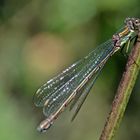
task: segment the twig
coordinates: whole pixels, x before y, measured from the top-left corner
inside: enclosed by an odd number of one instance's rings
[[[124,72],[118,88],[117,93],[112,104],[112,107],[111,112],[110,112],[103,130],[100,137],[100,140],[112,140],[116,132],[120,125],[120,123],[123,117],[127,104],[131,94],[133,88],[137,77],[139,72],[140,62],[140,34],[139,34],[135,45],[134,45],[132,50],[129,56],[128,61],[126,65],[125,72]]]

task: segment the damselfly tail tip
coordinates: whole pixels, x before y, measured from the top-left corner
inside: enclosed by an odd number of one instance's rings
[[[37,129],[38,132],[42,133],[46,132],[49,128],[47,128],[43,127],[45,128],[38,126]]]
[[[42,133],[48,131],[46,129],[42,129],[39,125],[37,128],[38,133],[39,132]]]
[[[42,133],[47,131],[51,126],[53,122],[52,122],[48,119],[44,119],[46,120],[43,120],[37,128],[38,131]]]

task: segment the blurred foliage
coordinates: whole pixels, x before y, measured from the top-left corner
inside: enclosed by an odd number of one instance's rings
[[[38,108],[34,107],[32,99],[34,94],[38,87],[48,79],[57,74],[72,63],[86,55],[96,46],[108,39],[111,38],[113,33],[122,26],[125,18],[128,17],[139,17],[140,10],[139,9],[140,4],[138,0],[119,0],[115,1],[107,0],[102,1],[88,0],[29,0],[1,0],[0,3],[0,119],[0,139],[5,140],[9,139],[13,140],[22,139],[38,139],[65,140],[63,139],[72,140],[88,139],[89,140],[98,139],[102,129],[113,98],[118,84],[125,66],[126,60],[119,52],[112,57],[106,65],[98,80],[81,110],[76,119],[73,123],[68,122],[71,114],[67,111],[57,120],[52,128],[46,134],[39,134],[36,130],[37,125],[44,116],[39,114],[43,113]],[[138,139],[140,138],[139,126],[140,122],[139,118],[140,114],[139,108],[140,104],[140,95],[139,93],[140,77],[139,77],[131,98],[122,124],[116,139],[120,140],[121,139],[125,140]]]

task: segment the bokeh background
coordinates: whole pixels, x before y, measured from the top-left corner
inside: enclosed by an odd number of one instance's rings
[[[101,1],[93,0],[1,0],[0,3],[0,140],[63,140],[79,140],[83,139],[90,140],[97,140],[99,137],[104,125],[107,115],[110,110],[112,100],[125,67],[126,59],[120,52],[116,53],[107,63],[98,79],[74,122],[72,124],[70,121],[72,113],[67,110],[57,119],[52,127],[46,133],[41,134],[35,130],[40,121],[45,118],[42,113],[42,109],[34,106],[33,101],[33,96],[37,89],[45,82],[60,72],[74,62],[86,55],[98,45],[103,42],[112,37],[113,33],[121,27],[126,17],[140,17],[140,4],[139,0],[105,0]],[[140,77],[139,75],[124,117],[120,128],[116,136],[116,140],[136,140],[140,139],[140,87]]]

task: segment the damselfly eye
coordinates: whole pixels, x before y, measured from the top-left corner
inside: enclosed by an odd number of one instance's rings
[[[133,25],[135,30],[139,30],[140,26],[140,20],[139,19],[135,19],[133,22]]]
[[[138,20],[135,20],[135,25],[139,25],[140,24],[140,20],[136,19]]]

